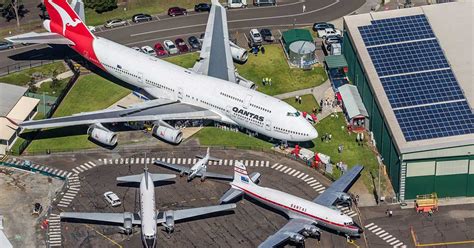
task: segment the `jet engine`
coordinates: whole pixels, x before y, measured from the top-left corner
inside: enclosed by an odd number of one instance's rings
[[[302,235],[298,233],[291,232],[287,234],[289,235],[289,237],[291,241],[291,242],[298,243],[303,243],[305,239],[306,238]]]
[[[305,225],[304,228],[303,235],[307,237],[315,237],[320,236],[320,230],[316,227],[312,225]]]
[[[179,130],[173,128],[158,124],[153,125],[153,134],[166,141],[175,144],[179,144],[182,140],[182,132]]]
[[[129,212],[124,212],[124,222],[123,227],[120,227],[120,229],[124,231],[125,234],[130,235],[132,233],[132,229],[133,225],[132,226],[133,220],[133,213]]]
[[[90,137],[92,139],[102,144],[109,146],[115,146],[117,143],[117,134],[109,130],[102,125],[100,124],[94,124],[89,127],[87,133]]]
[[[234,43],[231,41],[229,41],[231,52],[232,57],[234,61],[240,64],[245,64],[248,58],[248,54],[247,50],[238,46]]]
[[[164,213],[165,219],[165,223],[164,221],[163,225],[168,233],[172,233],[174,230],[174,220],[173,211],[169,210]]]

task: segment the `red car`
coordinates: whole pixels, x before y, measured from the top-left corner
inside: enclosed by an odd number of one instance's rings
[[[161,43],[157,43],[154,45],[154,49],[157,55],[159,56],[163,56],[167,54],[166,50],[164,48]]]
[[[180,53],[185,53],[189,51],[189,49],[187,45],[183,39],[179,38],[175,40],[175,43]]]
[[[187,13],[186,9],[178,7],[172,7],[168,9],[168,15],[170,16],[174,16],[172,17],[179,15],[187,15]]]

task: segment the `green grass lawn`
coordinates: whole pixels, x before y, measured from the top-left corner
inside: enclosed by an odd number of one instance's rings
[[[180,66],[186,68],[192,68],[196,62],[196,61],[199,57],[199,53],[197,52],[192,52],[194,53],[189,53],[181,55],[169,57],[164,59],[165,60],[172,63]]]
[[[108,107],[130,93],[130,90],[126,89],[99,76],[94,74],[90,74],[79,78],[69,93],[56,111],[53,117],[67,116],[72,114],[103,109]],[[48,149],[55,150],[80,149],[95,147],[97,146],[88,140],[87,134],[85,134],[87,127],[77,128],[66,127],[46,130],[42,131],[34,141],[30,145],[26,151],[40,151]]]
[[[52,81],[43,83],[42,82],[41,87],[39,87],[36,93],[41,94],[44,92],[47,95],[57,97],[59,96],[66,86],[70,78],[66,78],[66,79],[59,80],[59,81],[56,87],[52,87]]]
[[[301,69],[291,69],[288,65],[283,51],[281,45],[266,45],[264,56],[260,52],[258,56],[250,55],[248,61],[243,65],[236,65],[239,73],[244,77],[252,81],[258,85],[258,90],[269,95],[275,95],[307,88],[318,86],[327,80],[327,76],[323,67],[316,67],[309,71],[305,71]],[[272,86],[263,86],[262,81],[263,77],[271,77],[272,81]]]
[[[303,112],[312,113],[313,108],[316,107],[316,109],[319,108],[319,105],[312,94],[309,94],[301,96],[302,100],[302,103],[300,104],[297,102],[296,102],[294,97],[282,100],[294,107],[298,110]]]
[[[191,137],[197,138],[202,146],[219,146],[234,147],[246,149],[264,148],[269,149],[272,147],[272,144],[257,138],[249,136],[240,132],[229,131],[214,127],[205,127]]]
[[[87,25],[95,26],[104,24],[108,20],[115,18],[129,19],[135,14],[141,13],[152,14],[159,14],[167,12],[168,8],[172,7],[177,6],[188,9],[193,8],[195,4],[202,2],[202,0],[132,0],[123,5],[119,5],[117,9],[100,14],[95,11],[91,9],[86,9],[86,21]]]
[[[67,69],[62,61],[58,61],[53,63],[27,69],[19,72],[13,73],[0,77],[0,82],[22,86],[26,85],[31,80],[32,74],[36,73],[40,73],[46,78],[51,77],[53,71],[56,70],[58,74],[66,71]]]
[[[336,163],[341,161],[347,164],[351,167],[358,164],[364,165],[365,169],[363,172],[363,178],[365,185],[371,190],[373,187],[369,172],[377,172],[378,163],[374,153],[372,151],[368,146],[358,146],[356,141],[356,134],[347,132],[344,116],[340,113],[338,119],[330,116],[324,118],[319,124],[315,125],[319,135],[318,139],[314,140],[316,151],[330,156],[332,163],[336,164]],[[321,137],[327,133],[332,135],[332,140],[327,143],[321,141]],[[338,153],[338,146],[341,143],[344,147],[342,153]],[[337,177],[341,174],[337,170],[333,176]]]

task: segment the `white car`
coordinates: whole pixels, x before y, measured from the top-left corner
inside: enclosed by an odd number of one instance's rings
[[[257,29],[251,29],[249,33],[250,35],[250,41],[251,45],[257,44],[255,45],[257,45],[261,44],[263,40],[261,35]]]
[[[109,28],[113,28],[121,26],[124,26],[128,24],[127,21],[120,19],[111,19],[113,20],[109,20],[105,23],[104,27]]]
[[[146,54],[151,56],[155,56],[155,52],[153,48],[149,46],[143,46],[142,48],[141,46],[141,51]]]
[[[140,48],[135,46],[136,47],[130,47],[133,49],[137,51],[141,52],[141,49]]]
[[[121,202],[118,196],[114,193],[110,191],[106,192],[105,191],[104,196],[106,201],[111,204],[112,207],[120,206],[121,204]]]
[[[342,36],[342,32],[340,30],[331,28],[327,28],[323,30],[317,30],[318,36],[324,39],[328,36],[334,36],[332,35]]]
[[[179,51],[175,44],[170,40],[165,40],[163,43],[163,45],[165,49],[170,55],[177,54]]]

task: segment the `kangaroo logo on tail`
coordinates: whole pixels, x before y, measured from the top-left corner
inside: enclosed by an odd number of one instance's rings
[[[48,0],[48,1],[51,5],[59,14],[61,18],[62,22],[62,34],[65,35],[66,27],[66,26],[70,26],[75,27],[80,23],[81,23],[81,20],[77,18],[76,17],[74,21],[71,17],[64,9],[55,3],[51,0]]]

